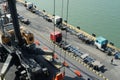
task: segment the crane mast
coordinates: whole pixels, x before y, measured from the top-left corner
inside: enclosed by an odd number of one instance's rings
[[[23,43],[22,37],[20,31],[20,26],[18,20],[17,12],[16,7],[16,3],[15,5],[16,1],[17,0],[7,0],[8,2],[9,9],[11,14],[11,16],[13,20],[14,33],[15,33],[16,40],[19,46],[20,44],[20,46],[24,44]]]

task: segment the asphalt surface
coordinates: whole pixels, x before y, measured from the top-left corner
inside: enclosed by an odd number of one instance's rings
[[[92,46],[91,45],[87,45],[85,44],[81,41],[75,36],[68,33],[67,40],[69,42],[73,45],[80,49],[82,52],[89,53],[90,55],[91,56],[100,61],[105,65],[105,71],[101,72],[101,74],[102,74],[110,80],[115,80],[113,79],[118,80],[119,80],[119,76],[120,72],[119,71],[120,65],[120,61],[118,60],[114,60],[114,64],[110,64],[110,62],[113,57],[111,56],[107,56],[106,53],[103,52],[98,50]],[[18,7],[18,12],[22,15],[29,19],[31,21],[31,25],[28,27],[30,27],[39,31],[39,33],[45,37],[45,38],[49,40],[50,32],[52,32],[54,28],[53,25],[53,23],[50,23],[43,19],[43,18],[36,15],[28,11],[26,11],[26,10],[23,6],[22,8],[20,4]],[[90,71],[86,72],[85,70],[85,72],[89,74]],[[66,33],[63,31],[62,31],[64,36],[64,34]],[[77,65],[75,62],[74,65]],[[58,29],[56,28],[56,30],[60,30]],[[85,69],[79,68],[83,70]],[[94,73],[93,75],[95,75]]]

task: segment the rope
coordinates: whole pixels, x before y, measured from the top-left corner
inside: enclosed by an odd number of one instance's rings
[[[68,20],[68,16],[69,4],[69,0],[67,0],[67,10],[66,21],[66,25],[67,27]],[[66,32],[65,39],[65,44],[67,41],[67,30]],[[66,52],[65,50],[64,59],[64,63],[66,60]],[[64,68],[64,76],[65,74],[65,66]]]
[[[62,19],[63,17],[63,11],[64,5],[64,1],[62,0],[62,4],[61,15]]]
[[[61,12],[61,17],[63,20],[63,7],[64,1],[62,0],[62,4],[61,7],[62,5]],[[60,61],[61,61],[61,57],[62,47],[60,50]],[[63,26],[62,23],[61,26]],[[61,30],[61,32],[62,32],[62,31]],[[63,62],[61,62],[61,63],[62,63]]]
[[[54,26],[54,36],[55,34],[55,0],[54,1],[54,8],[53,12],[54,18],[54,24],[53,22]],[[53,59],[55,51],[55,44],[52,46],[54,46],[53,50],[52,59],[54,62],[54,57]]]

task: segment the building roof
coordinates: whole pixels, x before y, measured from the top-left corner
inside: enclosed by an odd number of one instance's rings
[[[57,31],[53,32],[51,32],[51,35],[56,35],[61,34],[61,32]]]

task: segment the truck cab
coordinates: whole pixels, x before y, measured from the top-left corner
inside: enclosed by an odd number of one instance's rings
[[[32,4],[34,3],[28,2],[26,4],[25,2],[26,9],[32,12],[33,13],[35,13],[36,12],[35,5]]]
[[[108,42],[108,40],[101,36],[99,37],[97,37],[95,41],[95,44],[96,48],[97,48],[103,51],[106,51],[107,46]]]
[[[56,32],[53,32],[50,34],[50,38],[53,42],[58,43],[60,43],[62,40],[62,33],[58,31],[54,31]]]
[[[57,26],[61,24],[62,24],[62,18],[59,16],[55,16],[53,19],[53,23],[54,21],[56,26]],[[54,18],[55,18],[55,19],[54,20]]]
[[[105,66],[99,61],[96,60],[92,62],[90,66],[94,68],[94,69],[98,71],[103,70]]]
[[[29,9],[33,8],[33,3],[29,2],[27,3],[26,4],[26,8]]]

